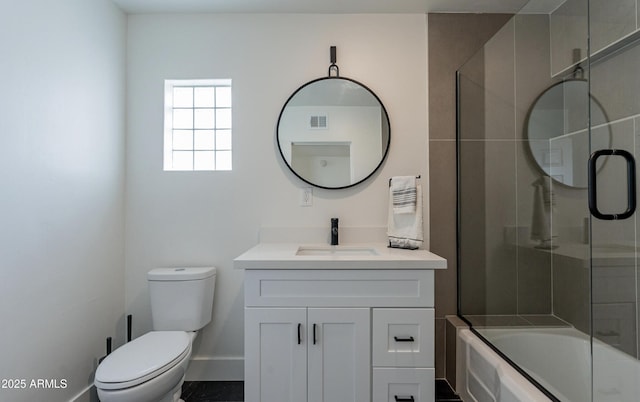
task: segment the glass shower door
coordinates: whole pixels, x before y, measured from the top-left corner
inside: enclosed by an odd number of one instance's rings
[[[565,0],[553,4],[532,0],[507,23],[469,60],[458,70],[458,106],[459,312],[474,330],[554,400],[585,402],[592,400],[591,329],[591,284],[587,162],[591,151],[590,109],[596,109],[597,101],[589,97],[588,28],[588,0]]]
[[[638,18],[638,7],[635,1],[624,0],[613,2],[589,0],[590,68],[590,92],[606,113],[604,119],[597,118],[597,110],[591,109],[591,155],[589,167],[590,180],[589,193],[590,204],[591,302],[591,321],[593,376],[592,390],[594,401],[636,401],[640,399],[640,389],[638,311],[638,222],[635,206],[638,187],[635,160],[640,149],[640,77],[640,50]]]
[[[634,160],[640,155],[640,0],[560,0],[556,2],[531,1],[458,70],[458,225],[459,313],[474,330],[552,397],[562,401],[640,401],[640,310],[639,306],[640,280],[637,254],[640,229],[635,206],[639,184]]]

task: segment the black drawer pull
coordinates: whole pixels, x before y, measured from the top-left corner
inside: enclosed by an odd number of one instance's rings
[[[394,340],[397,342],[414,342],[415,340],[413,336],[404,337],[400,337],[394,336]]]
[[[301,343],[301,323],[299,323],[297,327],[297,331],[298,345],[302,344]]]
[[[413,396],[404,397],[400,397],[396,395],[394,397],[396,402],[415,402],[415,400]]]
[[[316,325],[314,322],[313,327],[313,344],[315,345],[317,343],[316,334]]]

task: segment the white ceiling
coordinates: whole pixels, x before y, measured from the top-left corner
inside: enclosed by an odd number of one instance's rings
[[[413,13],[446,12],[497,13],[516,13],[528,0],[111,0],[128,13],[198,13],[202,12],[223,13]],[[546,4],[550,2],[558,4],[559,0],[532,0],[531,3]]]

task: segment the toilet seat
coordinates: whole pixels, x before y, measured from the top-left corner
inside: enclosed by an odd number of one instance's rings
[[[191,354],[191,338],[185,331],[152,331],[122,346],[106,357],[97,370],[95,376],[95,386],[105,390],[114,390],[128,388],[138,385],[158,376],[174,367]]]

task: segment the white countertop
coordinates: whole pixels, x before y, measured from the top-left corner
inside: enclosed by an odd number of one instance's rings
[[[446,269],[447,263],[445,259],[426,250],[410,250],[390,248],[385,243],[350,243],[337,246],[330,246],[326,244],[265,243],[261,243],[234,259],[234,268],[241,269]],[[313,251],[315,249],[320,250],[319,255],[297,255],[300,248]],[[358,250],[372,250],[374,254],[359,253]],[[348,250],[354,250],[353,254]]]

